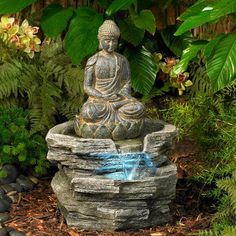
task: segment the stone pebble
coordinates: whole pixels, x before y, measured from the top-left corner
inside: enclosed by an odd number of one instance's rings
[[[0,179],[0,236],[22,236],[26,235],[23,232],[17,231],[14,229],[6,227],[4,227],[4,221],[5,223],[8,219],[9,221],[10,216],[8,212],[10,210],[11,204],[17,202],[18,198],[17,193],[24,191],[32,190],[37,182],[37,180],[34,176],[30,178],[23,175],[19,175],[18,171],[14,166],[10,165],[6,165],[1,168],[7,172],[7,177],[2,179]]]
[[[18,177],[19,173],[16,167],[12,165],[4,165],[2,168],[2,170],[6,172],[7,176],[5,178],[1,178],[0,181],[0,185],[9,184],[15,182],[17,177]]]
[[[10,203],[7,201],[3,199],[0,199],[0,213],[5,213],[3,212],[9,211],[10,207]]]
[[[9,184],[15,191],[20,192],[22,192],[23,191],[23,187],[18,183],[11,183]]]
[[[34,188],[35,184],[28,178],[22,175],[20,175],[16,180],[17,183],[22,187],[24,191],[32,190]]]
[[[1,213],[0,214],[0,223],[4,223],[6,221],[10,219],[9,213],[5,212]]]
[[[8,230],[5,228],[0,228],[0,236],[7,236],[8,234]]]
[[[19,231],[14,230],[9,232],[9,236],[25,236],[25,234]]]

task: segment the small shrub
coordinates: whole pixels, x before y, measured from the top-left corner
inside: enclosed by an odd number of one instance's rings
[[[18,166],[23,170],[33,167],[34,172],[40,175],[45,174],[49,164],[46,159],[46,154],[47,148],[44,139],[41,135],[35,134],[31,135],[29,131],[30,126],[27,114],[23,109],[14,107],[10,109],[0,108],[0,128],[1,132],[0,139],[0,166],[7,164],[14,164]],[[2,177],[4,177],[4,173],[1,173]]]

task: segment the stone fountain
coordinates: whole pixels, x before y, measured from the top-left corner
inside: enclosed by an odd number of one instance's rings
[[[177,133],[175,126],[156,120],[144,119],[145,110],[143,105],[131,96],[131,88],[129,64],[125,57],[115,52],[117,46],[120,33],[119,29],[113,21],[107,19],[99,29],[98,36],[101,50],[89,59],[86,65],[84,87],[88,98],[81,111],[74,121],[69,121],[58,125],[49,130],[46,139],[49,149],[47,157],[49,161],[58,164],[59,169],[52,181],[52,187],[57,197],[59,207],[68,225],[79,229],[105,231],[112,231],[128,229],[137,229],[145,227],[151,227],[171,221],[170,205],[175,196],[176,184],[176,166],[168,160],[168,154],[173,146],[173,141]]]

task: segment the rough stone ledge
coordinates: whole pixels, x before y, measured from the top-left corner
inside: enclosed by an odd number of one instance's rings
[[[136,199],[128,200],[113,200],[103,199],[95,195],[93,197],[95,201],[90,201],[90,197],[84,193],[84,200],[77,201],[73,194],[73,190],[69,187],[69,180],[61,170],[54,177],[52,181],[52,187],[58,199],[60,209],[64,216],[68,225],[80,229],[104,231],[110,232],[119,230],[130,229],[137,229],[156,225],[160,225],[169,222],[171,218],[169,206],[173,197],[169,195],[170,199],[156,199],[134,200]]]

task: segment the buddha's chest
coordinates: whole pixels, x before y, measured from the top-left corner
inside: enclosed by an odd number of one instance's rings
[[[116,59],[111,57],[107,58],[105,57],[99,57],[97,60],[95,67],[95,76],[98,78],[110,78],[115,76],[116,72]]]

